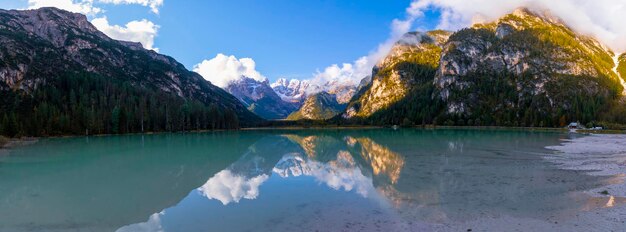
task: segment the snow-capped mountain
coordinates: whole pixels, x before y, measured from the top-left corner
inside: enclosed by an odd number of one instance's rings
[[[348,103],[355,94],[359,83],[353,83],[352,81],[340,80],[330,80],[329,81],[317,84],[311,84],[307,90],[308,95],[311,95],[323,92],[325,92],[336,96],[337,103],[344,104]]]
[[[224,89],[240,100],[249,110],[266,119],[280,119],[285,118],[294,111],[298,110],[299,106],[297,103],[284,101],[270,86],[268,80],[260,81],[250,78],[244,76],[237,80],[230,83]]]
[[[341,104],[348,103],[355,94],[358,87],[359,83],[353,83],[350,81],[334,79],[322,82],[313,82],[309,80],[303,80],[293,79],[289,80],[282,78],[271,84],[272,89],[285,101],[302,103],[310,96],[322,92],[326,92],[330,94],[336,95],[336,100]]]
[[[305,80],[301,81],[301,80],[294,79],[288,80],[284,78],[279,78],[276,82],[271,84],[271,87],[276,93],[284,101],[295,103],[302,103],[306,98],[306,91],[309,86],[309,82]]]

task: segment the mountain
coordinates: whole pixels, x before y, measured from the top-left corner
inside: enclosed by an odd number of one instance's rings
[[[309,96],[305,101],[301,108],[297,111],[288,116],[287,120],[299,120],[303,119],[314,120],[324,120],[329,119],[341,113],[345,108],[345,104],[342,104],[337,101],[337,96],[326,92],[321,92],[316,94]]]
[[[527,9],[519,9],[493,22],[480,24],[452,33],[440,31],[408,34],[394,46],[388,57],[375,67],[373,81],[352,100],[343,116],[355,122],[378,124],[404,124],[409,125],[430,123],[452,125],[546,126],[563,126],[571,121],[587,123],[608,118],[607,113],[624,106],[617,103],[624,89],[615,70],[616,63],[613,58],[616,54],[591,37],[578,34],[547,12],[533,12]]]
[[[35,136],[61,134],[116,133],[149,131],[171,131],[193,129],[233,128],[256,124],[261,119],[249,111],[235,97],[206,81],[199,75],[188,70],[174,59],[143,48],[141,44],[113,40],[95,28],[85,16],[53,8],[43,8],[36,10],[12,11],[0,10],[0,89],[2,97],[0,101],[1,133],[11,135],[26,135]]]
[[[349,102],[352,98],[356,92],[358,83],[354,83],[350,80],[333,79],[331,80],[319,83],[310,83],[306,93],[315,93],[326,92],[330,94],[335,95],[337,101],[341,104],[345,104]]]
[[[405,108],[416,103],[413,99],[420,98],[429,98],[432,81],[434,75],[438,64],[443,45],[451,33],[444,31],[432,31],[425,33],[419,33],[415,32],[404,35],[393,47],[386,58],[379,62],[373,70],[373,76],[369,82],[365,80],[363,84],[367,83],[361,88],[359,92],[349,104],[347,110],[343,116],[346,118],[367,118],[380,111],[395,107]],[[418,107],[426,108],[430,107],[429,103],[421,105]]]
[[[283,100],[270,86],[268,81],[266,80],[262,82],[248,77],[243,77],[238,80],[231,83],[224,89],[239,99],[249,110],[266,119],[284,119],[299,108],[298,102],[288,102]]]
[[[306,92],[309,86],[309,82],[305,80],[302,81],[295,79],[288,80],[283,78],[279,78],[276,82],[271,84],[271,88],[286,102],[298,103],[302,103],[306,98]]]
[[[283,100],[290,102],[298,102],[302,103],[306,99],[308,95],[321,92],[325,92],[336,95],[337,101],[343,104],[348,103],[357,91],[358,86],[350,81],[335,79],[321,82],[315,81],[315,84],[310,80],[298,80],[296,79],[288,80],[281,78],[271,85],[275,92],[280,95]]]
[[[621,56],[619,55],[615,55],[614,60],[615,58],[616,67],[614,71],[618,74],[622,83],[622,85],[624,88],[624,95],[626,95],[626,54],[622,54]]]

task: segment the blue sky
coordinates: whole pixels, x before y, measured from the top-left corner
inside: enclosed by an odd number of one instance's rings
[[[0,0],[0,9],[20,9],[53,6],[86,14],[99,29],[116,39],[142,42],[146,48],[157,49],[162,53],[174,57],[188,68],[197,71],[213,83],[231,79],[244,73],[262,79],[266,77],[273,81],[280,77],[318,80],[322,82],[330,80],[347,80],[356,83],[371,72],[371,67],[384,55],[399,34],[413,30],[428,30],[437,28],[455,30],[468,26],[476,20],[494,20],[520,7],[527,7],[541,12],[548,10],[578,32],[595,37],[615,51],[621,53],[626,51],[626,27],[622,26],[626,18],[626,2],[619,0],[588,1],[582,0],[509,0],[505,1],[483,0],[175,0]],[[195,65],[206,64],[196,70]],[[392,27],[393,20],[400,23]]]
[[[249,57],[256,61],[256,69],[272,81],[279,77],[298,78],[310,78],[318,70],[322,70],[332,64],[350,63],[372,51],[389,37],[391,21],[397,18],[402,19],[406,14],[405,10],[411,2],[410,0],[377,1],[351,0],[208,0],[190,0],[182,1],[164,0],[158,14],[151,12],[149,7],[136,4],[98,4],[96,0],[94,5],[102,9],[103,13],[89,15],[90,19],[106,16],[111,25],[123,25],[134,20],[146,19],[158,25],[158,31],[154,40],[154,46],[162,53],[174,57],[189,69],[204,60],[211,59],[220,53],[240,58]],[[430,29],[436,26],[437,12],[430,12],[427,16],[419,19],[413,28]],[[2,0],[0,8],[27,8],[29,4],[27,0]]]
[[[257,70],[271,79],[278,76],[299,77],[308,77],[318,69],[322,69],[331,64],[349,62],[365,55],[388,37],[390,24],[393,19],[403,17],[405,8],[411,3],[406,0],[384,1],[356,1],[334,0],[311,1],[277,0],[239,0],[237,1],[216,1],[192,3],[164,5],[160,21],[161,29],[157,44],[164,53],[172,55],[188,66],[213,57],[218,53],[253,58],[257,64]],[[188,14],[193,20],[185,19],[184,14]]]

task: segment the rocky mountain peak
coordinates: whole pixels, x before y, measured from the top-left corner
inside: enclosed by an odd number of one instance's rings
[[[626,64],[613,52],[595,39],[575,31],[549,12],[525,8],[520,8],[492,22],[480,23],[453,33],[441,31],[422,33],[408,33],[399,40],[387,55],[374,69],[372,81],[360,90],[350,103],[343,115],[346,119],[377,124],[389,124],[444,123],[450,125],[496,125],[559,126],[567,120],[579,120],[588,122],[598,118],[603,109],[608,109],[626,88],[626,83],[622,77],[626,75]]]
[[[1,17],[6,23],[6,29],[11,31],[22,30],[32,35],[35,35],[48,41],[57,47],[65,46],[69,35],[85,35],[94,36],[99,39],[111,40],[105,35],[99,31],[90,23],[85,15],[70,12],[52,7],[47,7],[34,10],[26,10],[22,11],[14,10],[0,10]]]
[[[206,106],[212,105],[218,108],[236,113],[241,122],[252,122],[260,119],[247,110],[236,98],[206,81],[198,74],[187,69],[173,58],[142,48],[139,44],[114,40],[99,31],[87,20],[86,16],[54,8],[41,8],[34,10],[0,10],[0,54],[0,90],[8,90],[19,92],[25,96],[45,87],[49,87],[54,79],[78,77],[95,76],[110,81],[112,86],[124,83],[134,90],[147,90],[157,92],[173,99],[181,99],[197,101]]]
[[[308,119],[309,120],[324,120],[329,119],[335,116],[340,114],[345,108],[345,104],[342,104],[337,101],[337,97],[335,94],[331,94],[327,92],[320,92],[307,97],[307,98],[301,108],[297,111],[291,114],[287,119],[292,120]]]
[[[421,75],[416,75],[415,71],[422,67],[427,67],[432,70],[427,73],[434,71],[438,65],[442,47],[452,33],[446,31],[436,30],[438,31],[420,32],[413,32],[405,34],[392,48],[386,57],[383,59],[374,67],[373,76],[370,81],[366,81],[367,85],[361,89],[348,105],[347,111],[343,116],[346,118],[352,118],[356,117],[363,118],[367,117],[380,110],[383,110],[396,103],[411,93],[411,86],[423,82]]]
[[[271,88],[285,101],[295,103],[301,103],[306,99],[307,90],[309,87],[309,82],[305,80],[301,80],[295,79],[288,80],[284,78],[279,78],[276,82],[271,84]]]
[[[270,85],[269,80],[265,79],[261,81],[244,76],[239,79],[230,83],[229,85],[225,87],[225,90],[239,99],[249,110],[266,119],[284,119],[298,108],[298,104],[291,102],[284,101],[275,91]],[[282,79],[280,83],[286,83]]]

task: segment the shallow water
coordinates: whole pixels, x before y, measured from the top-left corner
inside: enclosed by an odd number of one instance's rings
[[[589,175],[586,171],[565,169],[545,158],[556,153],[545,147],[558,145],[571,135],[561,133],[502,130],[414,130],[368,129],[364,130],[270,130],[252,131],[45,139],[32,145],[13,148],[0,157],[0,231],[330,231],[454,231],[469,229],[502,231],[533,228],[570,231],[577,228],[598,228],[587,214],[613,220],[614,224],[603,222],[603,228],[619,230],[624,222],[603,213],[609,208],[624,206],[623,198],[589,194],[589,190],[599,189],[621,181],[618,175]]]

